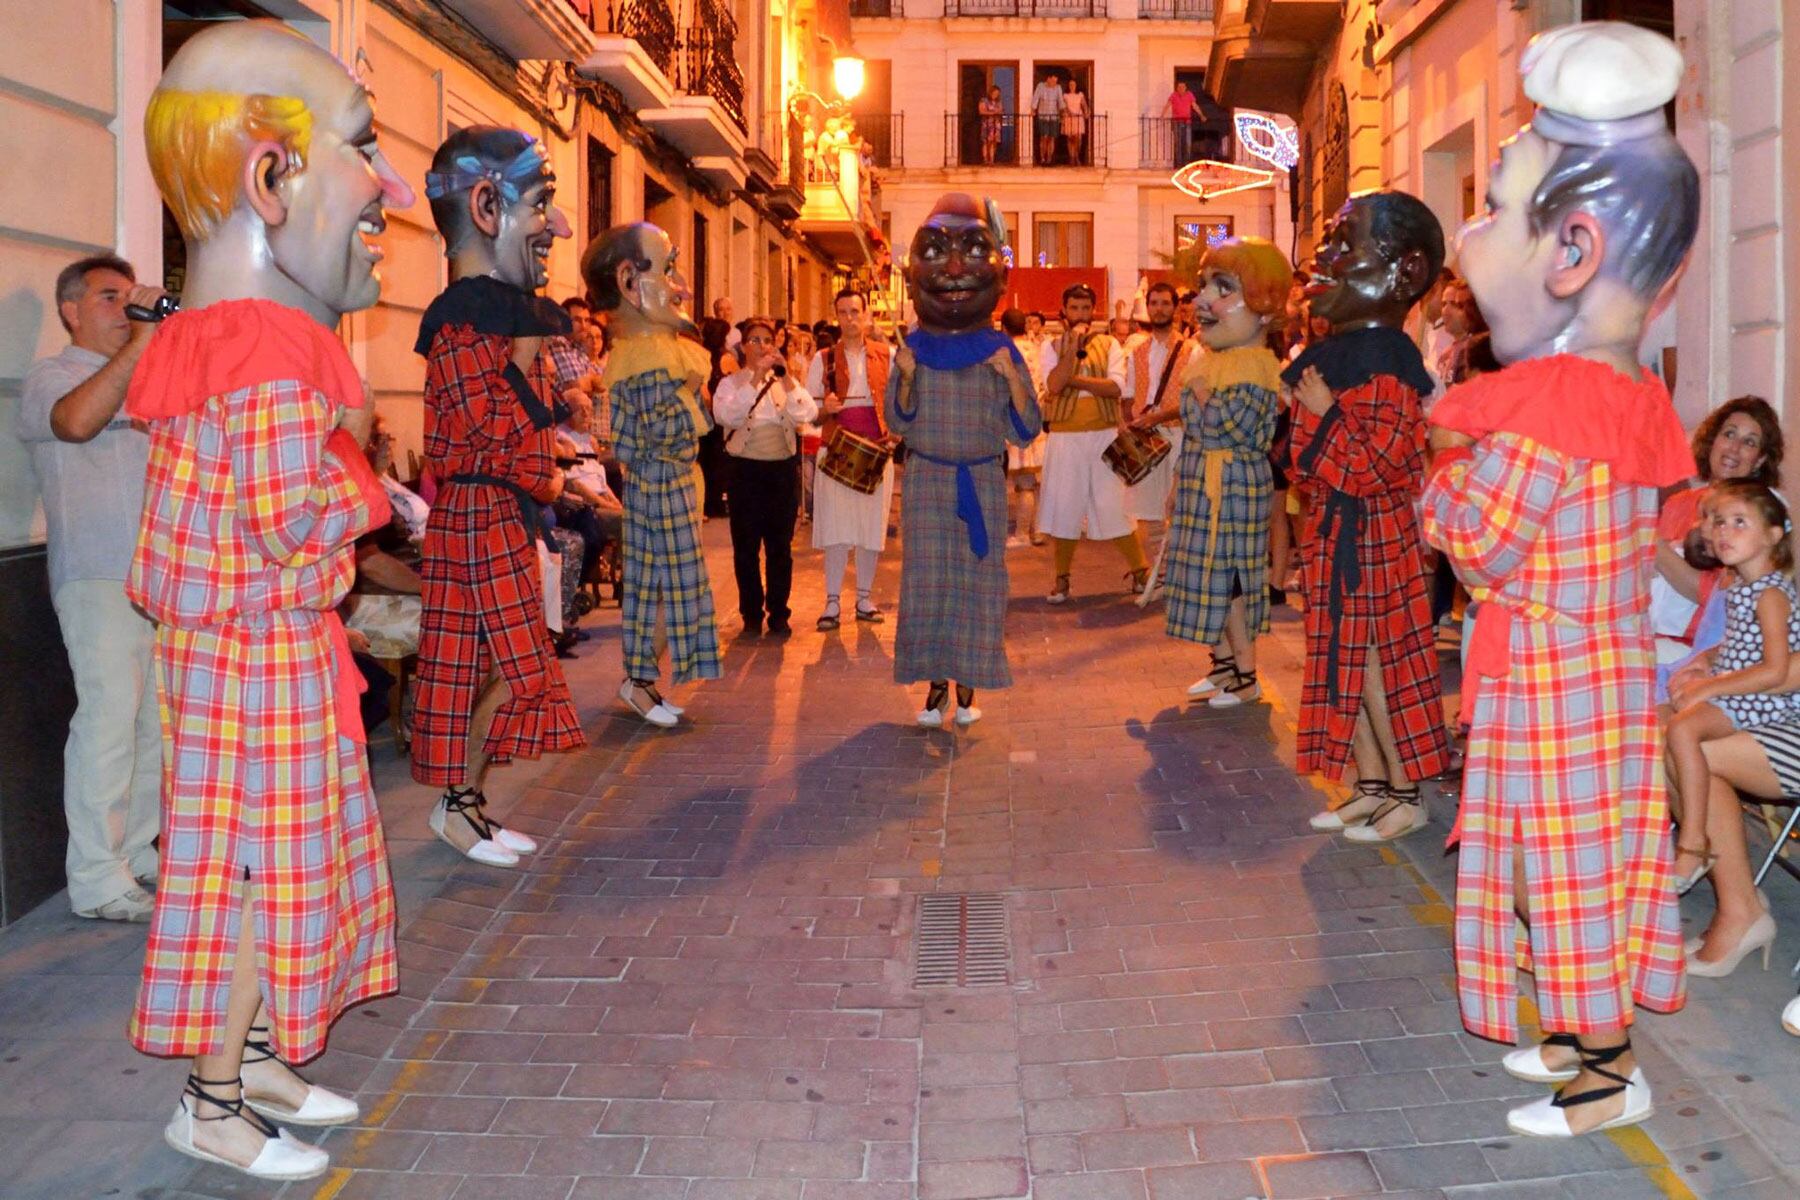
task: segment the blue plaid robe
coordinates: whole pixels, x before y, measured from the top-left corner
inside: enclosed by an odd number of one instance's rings
[[[1005,455],[1007,443],[1028,446],[1042,428],[1035,398],[1023,423],[1014,416],[1005,380],[984,362],[954,370],[935,370],[921,363],[917,367],[910,418],[895,405],[900,373],[890,377],[887,399],[888,427],[905,438],[908,450],[902,494],[902,575],[894,658],[894,678],[902,683],[948,679],[971,688],[1005,687],[1012,683],[1002,636],[1009,589],[1004,547],[1006,535]],[[958,515],[958,467],[946,463],[968,463],[988,539],[987,555],[978,558],[971,548],[969,527]]]
[[[695,413],[679,394],[680,384],[665,370],[656,370],[616,381],[611,386],[615,454],[627,470],[622,500],[622,648],[626,674],[633,679],[654,680],[660,676],[655,637],[658,616],[664,621],[675,682],[718,678],[721,666],[710,581],[700,547],[695,465],[699,438],[711,427],[703,416],[697,429]]]

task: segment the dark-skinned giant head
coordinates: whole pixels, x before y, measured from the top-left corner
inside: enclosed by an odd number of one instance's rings
[[[1697,172],[1669,129],[1662,107],[1676,94],[1684,68],[1681,52],[1668,38],[1638,27],[1615,22],[1592,22],[1556,28],[1535,37],[1520,60],[1526,95],[1540,106],[1529,125],[1504,144],[1488,183],[1485,209],[1461,229],[1458,262],[1491,329],[1492,347],[1502,362],[1609,347],[1629,355],[1654,309],[1668,298],[1697,232],[1700,194]]]
[[[536,292],[548,283],[548,259],[554,240],[573,234],[566,217],[554,203],[556,177],[543,143],[518,130],[489,126],[472,126],[453,133],[435,152],[427,178],[427,196],[456,278],[488,274],[528,292]]]
[[[989,327],[1005,286],[1008,271],[1003,257],[1004,229],[971,195],[951,192],[941,197],[913,237],[906,267],[908,290],[922,330],[950,334]]]
[[[1313,317],[1325,319],[1338,331],[1385,326],[1398,327],[1439,274],[1445,258],[1444,236],[1438,219],[1422,201],[1404,192],[1376,189],[1352,196],[1338,211],[1318,243],[1305,290]]]

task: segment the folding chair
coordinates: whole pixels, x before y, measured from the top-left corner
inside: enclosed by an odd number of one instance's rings
[[[1800,804],[1795,804],[1784,826],[1774,836],[1772,846],[1754,877],[1754,884],[1760,887],[1771,868],[1778,862],[1790,874],[1800,879],[1800,869],[1781,856],[1800,823]],[[1768,823],[1773,831],[1773,820]]]

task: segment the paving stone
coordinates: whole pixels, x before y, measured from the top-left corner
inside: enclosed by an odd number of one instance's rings
[[[1264,1160],[1261,1165],[1268,1182],[1270,1200],[1299,1200],[1316,1197],[1342,1197],[1378,1193],[1384,1189],[1366,1154],[1344,1153]]]
[[[1420,1187],[1446,1187],[1461,1184],[1493,1181],[1497,1177],[1479,1147],[1471,1142],[1450,1144],[1371,1151],[1368,1157],[1385,1187],[1395,1190]]]
[[[1264,1194],[1254,1166],[1246,1161],[1229,1161],[1186,1166],[1154,1167],[1144,1172],[1150,1200],[1234,1200],[1239,1197],[1259,1197]]]
[[[1029,1195],[1030,1187],[1025,1161],[1021,1158],[989,1161],[919,1164],[918,1200],[998,1200]]]

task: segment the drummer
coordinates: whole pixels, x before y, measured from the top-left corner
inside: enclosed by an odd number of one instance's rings
[[[885,393],[893,352],[891,346],[870,341],[867,336],[868,313],[865,296],[851,288],[838,292],[833,307],[841,334],[837,344],[815,356],[807,372],[806,391],[820,399],[824,445],[820,461],[824,464],[837,429],[885,445],[891,442],[879,400]],[[864,494],[818,472],[815,477],[812,545],[824,552],[826,604],[816,624],[820,632],[839,629],[841,616],[840,599],[851,551],[855,550],[857,598],[854,617],[861,623],[880,623],[885,615],[871,598],[879,553],[885,548],[893,486],[892,462],[883,465],[881,481],[872,494]]]
[[[1171,283],[1160,281],[1150,284],[1144,299],[1150,334],[1136,342],[1129,354],[1126,393],[1129,408],[1140,414],[1167,406],[1179,397],[1182,381],[1199,346],[1185,337],[1176,323],[1178,292]],[[1182,427],[1178,407],[1173,416],[1152,427],[1171,444],[1171,452],[1141,482],[1126,489],[1126,511],[1134,520],[1161,523],[1167,515],[1166,509],[1181,451]]]
[[[1070,596],[1070,573],[1077,545],[1082,536],[1113,542],[1126,561],[1131,592],[1136,595],[1148,584],[1149,566],[1133,519],[1126,510],[1126,485],[1102,457],[1109,444],[1128,429],[1131,411],[1122,399],[1128,382],[1126,354],[1108,333],[1091,331],[1096,293],[1083,282],[1066,288],[1062,297],[1063,336],[1042,348],[1041,364],[1045,379],[1044,416],[1048,427],[1038,519],[1039,530],[1055,540],[1055,584],[1046,601],[1063,605]]]

